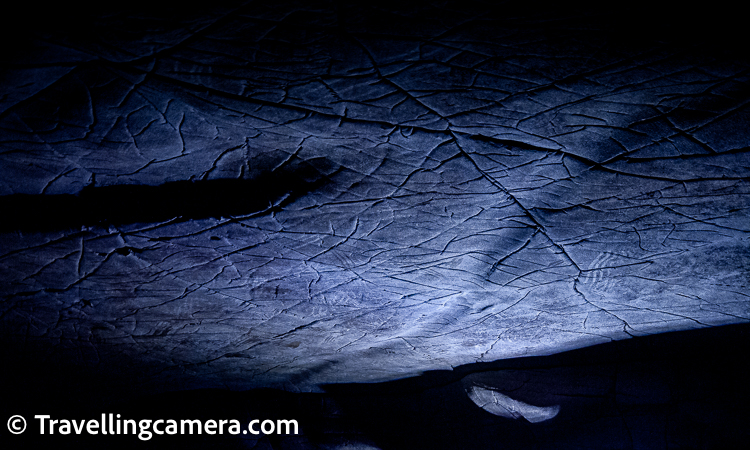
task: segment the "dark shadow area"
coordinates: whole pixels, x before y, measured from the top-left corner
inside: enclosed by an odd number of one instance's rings
[[[78,195],[33,195],[19,194],[0,197],[0,209],[3,213],[3,218],[0,222],[0,232],[17,231],[44,231],[70,229],[85,226],[101,226],[137,223],[157,223],[174,219],[185,220],[242,216],[278,210],[291,201],[321,186],[326,181],[317,170],[308,167],[292,171],[265,174],[253,179],[227,179],[171,182],[156,186],[134,185],[119,185],[84,188]]]
[[[334,385],[327,388],[339,403],[384,448],[441,448],[608,449],[733,448],[750,438],[750,431],[745,425],[750,416],[746,408],[750,393],[746,380],[750,347],[750,328],[746,324],[669,333],[614,342],[553,355],[465,365],[451,372],[431,372],[419,377],[375,385]],[[531,424],[524,419],[513,420],[494,416],[477,407],[464,393],[472,386],[490,387],[514,399],[536,406],[560,405],[560,413],[551,420]]]
[[[53,418],[100,419],[102,413],[120,414],[122,419],[162,419],[239,420],[243,427],[251,420],[296,420],[299,424],[299,435],[231,435],[155,436],[142,441],[135,436],[40,436],[27,432],[18,442],[67,448],[91,448],[121,443],[136,448],[274,448],[490,449],[499,448],[548,449],[700,449],[736,448],[750,437],[748,426],[750,389],[747,383],[750,325],[733,325],[628,339],[553,355],[464,365],[452,371],[432,371],[421,376],[384,383],[327,385],[325,394],[295,393],[266,389],[237,392],[208,389],[143,396],[115,394],[118,374],[88,376],[72,367],[58,368],[54,373],[4,356],[7,384],[3,402],[4,415],[26,414],[30,429],[38,429],[38,421],[32,421],[33,414],[48,414]],[[538,406],[560,405],[560,413],[550,420],[536,423],[494,416],[472,403],[465,390],[476,385],[487,386],[514,399]]]
[[[722,1],[695,6],[671,2],[655,4],[646,0],[623,3],[609,3],[598,1],[560,2],[548,1],[529,3],[513,1],[487,1],[474,3],[444,2],[444,10],[482,11],[482,21],[493,22],[509,27],[546,29],[552,36],[560,30],[578,30],[585,38],[594,39],[597,35],[614,43],[633,44],[658,41],[672,45],[709,48],[714,52],[747,52],[743,47],[744,17],[737,3]],[[39,37],[62,36],[71,43],[85,45],[105,42],[102,36],[117,35],[135,42],[155,32],[166,34],[181,30],[183,21],[189,22],[207,18],[219,22],[234,13],[254,9],[254,2],[226,1],[186,5],[171,1],[138,1],[94,4],[80,1],[40,6],[33,3],[15,5],[13,13],[0,18],[0,36],[13,42],[8,55],[0,55],[0,61],[22,58],[28,40]],[[339,2],[321,2],[309,5],[311,10],[336,9],[344,21],[351,15],[358,16],[362,10],[370,25],[388,30],[397,21],[411,12],[435,4],[432,0],[392,1],[351,5]]]

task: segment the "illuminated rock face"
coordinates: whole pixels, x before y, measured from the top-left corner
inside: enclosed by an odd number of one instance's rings
[[[325,383],[385,381],[476,362],[552,353],[635,336],[743,322],[748,320],[749,198],[748,61],[726,51],[654,35],[630,41],[605,13],[556,10],[493,15],[471,2],[386,8],[323,3],[307,7],[268,3],[158,13],[136,8],[127,13],[95,12],[90,21],[33,30],[9,59],[0,98],[1,311],[1,335],[9,358],[24,354],[52,367],[69,364],[150,391],[205,387],[268,388],[315,392]]]

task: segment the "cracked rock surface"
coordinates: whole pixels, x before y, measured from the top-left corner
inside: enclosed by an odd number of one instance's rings
[[[335,2],[209,5],[200,10],[99,9],[26,30],[15,51],[3,55],[0,91],[0,338],[7,351],[53,367],[67,364],[127,381],[142,390],[273,387],[290,391],[319,392],[321,383],[386,381],[476,362],[547,354],[637,336],[749,321],[750,197],[750,63],[746,57],[699,42],[669,39],[658,33],[637,39],[621,35],[610,14],[586,10],[514,11],[490,15],[486,4],[464,1],[366,6]]]

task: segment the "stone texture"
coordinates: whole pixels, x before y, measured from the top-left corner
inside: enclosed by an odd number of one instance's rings
[[[634,336],[748,322],[749,310],[749,62],[741,54],[693,40],[670,39],[648,27],[637,39],[624,37],[608,12],[557,9],[490,14],[486,4],[459,2],[357,6],[343,3],[206,5],[202,10],[106,9],[28,30],[19,51],[5,55],[0,96],[0,199],[3,215],[0,237],[0,338],[9,353],[30,355],[52,368],[67,364],[107,375],[143,392],[212,387],[239,389],[269,387],[316,393],[324,383],[385,381],[470,363],[553,353]]]

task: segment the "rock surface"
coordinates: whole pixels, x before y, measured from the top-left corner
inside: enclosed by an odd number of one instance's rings
[[[198,388],[278,388],[294,392],[320,392],[321,384],[384,381],[476,362],[548,354],[634,336],[747,322],[750,317],[749,271],[750,63],[745,56],[697,39],[673,39],[650,28],[638,37],[623,36],[612,13],[558,9],[489,14],[487,5],[464,1],[383,6],[320,2],[302,6],[276,2],[205,6],[203,10],[98,10],[27,30],[16,51],[4,55],[0,102],[0,275],[0,340],[19,365],[27,358],[51,367],[75,366],[122,381],[143,392]]]

